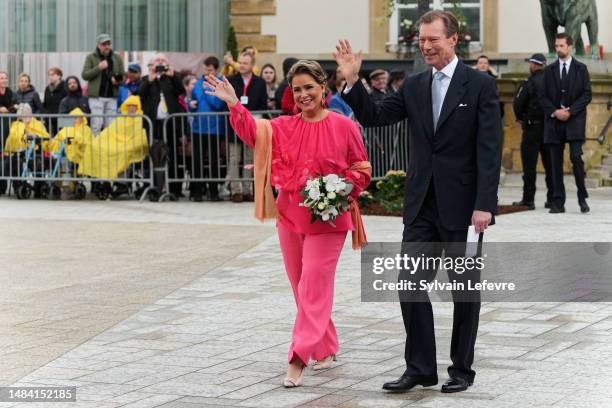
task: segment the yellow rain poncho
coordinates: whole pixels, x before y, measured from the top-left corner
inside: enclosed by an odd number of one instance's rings
[[[97,178],[112,179],[116,178],[126,170],[130,164],[142,162],[148,156],[148,143],[146,131],[143,127],[143,121],[141,117],[125,117],[119,116],[93,140],[86,148],[77,173]],[[121,114],[128,115],[128,106],[136,106],[135,114],[143,115],[139,96],[129,96],[121,106]]]
[[[75,122],[73,126],[69,126],[62,128],[56,136],[49,142],[49,147],[52,152],[57,155],[61,147],[62,143],[67,143],[67,139],[71,142],[65,146],[65,150],[66,156],[70,162],[78,164],[80,163],[87,147],[92,142],[92,134],[86,117],[81,109],[75,108],[70,113],[70,115],[75,117]]]
[[[6,141],[4,151],[7,153],[14,153],[26,150],[26,146],[27,146],[25,138],[26,134],[33,135],[47,139],[49,138],[49,134],[43,123],[35,118],[31,118],[27,124],[27,129],[25,124],[22,119],[14,121],[11,126],[9,135]],[[44,148],[46,146],[46,142],[43,145]]]

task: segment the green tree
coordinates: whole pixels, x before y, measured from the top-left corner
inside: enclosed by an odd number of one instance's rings
[[[227,44],[227,50],[231,52],[232,56],[235,61],[238,57],[238,46],[236,34],[234,27],[230,25],[228,31]]]

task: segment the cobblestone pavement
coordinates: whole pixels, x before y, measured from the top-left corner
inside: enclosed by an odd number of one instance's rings
[[[136,304],[141,307],[94,334],[37,367],[12,385],[77,385],[78,403],[55,403],[52,407],[272,407],[297,406],[312,407],[610,407],[612,399],[608,376],[612,365],[612,303],[488,303],[483,305],[475,358],[476,382],[466,393],[441,394],[438,387],[419,388],[404,394],[386,394],[381,389],[381,384],[403,373],[403,326],[398,303],[360,303],[359,254],[350,250],[349,240],[340,260],[336,278],[334,317],[340,340],[340,351],[335,368],[319,372],[307,370],[304,387],[288,390],[280,386],[284,374],[295,308],[272,226],[252,222],[250,205],[195,203],[138,204],[131,202],[107,203],[78,203],[20,202],[4,199],[0,200],[0,222],[20,231],[18,243],[3,239],[3,254],[27,242],[38,243],[36,225],[69,221],[85,229],[90,225],[132,226],[155,226],[157,234],[180,237],[186,226],[203,230],[189,233],[182,246],[191,258],[201,257],[202,262],[188,261],[184,267],[192,271],[175,285]],[[550,215],[540,208],[535,211],[502,216],[486,236],[490,241],[612,241],[612,189],[594,191],[589,202],[593,212],[584,216],[568,201],[568,214]],[[445,381],[452,320],[452,303],[434,303],[440,381]],[[370,241],[394,241],[401,237],[401,223],[397,218],[367,217],[365,221]],[[242,250],[231,247],[222,261],[207,265],[207,252],[202,254],[198,239],[204,239],[204,232],[211,233],[223,248],[226,241],[246,240]],[[520,198],[518,189],[508,188],[500,192],[501,203]],[[168,260],[163,248],[146,252],[153,259],[151,265]],[[0,407],[48,407],[41,403],[0,403]],[[146,284],[147,275],[134,275],[133,292]],[[135,234],[118,235],[117,246],[122,248]],[[8,309],[3,292],[0,308],[4,322]],[[96,234],[82,234],[79,238],[94,245]],[[73,304],[56,304],[55,309],[68,313]],[[62,270],[60,261],[49,269],[60,277]],[[248,241],[249,231],[257,234],[256,242]],[[115,277],[123,273],[121,264],[116,264]]]

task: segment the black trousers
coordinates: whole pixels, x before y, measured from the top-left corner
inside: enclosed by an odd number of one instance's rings
[[[525,124],[523,128],[523,132],[521,144],[521,156],[523,167],[523,200],[527,202],[533,202],[535,197],[536,189],[536,179],[537,175],[536,168],[539,154],[542,160],[545,171],[545,180],[547,191],[547,201],[552,203],[552,189],[551,174],[550,155],[548,151],[548,145],[543,144],[544,126],[543,122],[536,124]]]
[[[564,206],[566,199],[566,195],[563,178],[563,162],[565,146],[568,142],[570,150],[570,160],[572,164],[573,172],[577,189],[577,197],[580,202],[588,197],[588,193],[585,184],[585,176],[584,163],[582,159],[582,147],[585,141],[566,141],[565,131],[565,127],[560,127],[561,136],[560,143],[549,144],[551,163],[551,177],[553,189],[553,202],[558,206]]]
[[[178,121],[182,118],[176,118],[173,120],[167,120],[166,125],[167,145],[169,149],[168,170],[168,175],[170,179],[177,178],[182,178],[184,173],[184,169],[181,165],[182,161],[182,157],[179,153],[179,146],[181,142],[182,128],[182,123]],[[154,128],[153,137],[154,140],[163,140],[163,132],[164,128],[163,124],[164,120],[155,120],[153,124]],[[182,194],[182,182],[169,182],[169,192],[178,197]]]
[[[220,146],[220,142],[223,137],[215,134],[194,134],[192,136],[192,161],[193,165],[192,169],[194,178],[221,178],[220,159],[221,155]],[[199,182],[190,183],[191,193],[194,196],[201,196],[202,194],[204,183]],[[212,197],[218,196],[218,185],[222,182],[208,182],[208,188]]]
[[[436,347],[432,306],[427,294],[423,293],[423,298],[416,302],[401,301],[401,308],[406,333],[405,356],[407,367],[406,374],[417,376],[437,376]],[[452,256],[451,243],[458,243],[454,246],[463,248],[463,253],[455,256],[464,256],[467,236],[467,229],[454,231],[446,229],[440,224],[434,190],[432,183],[419,213],[415,220],[410,224],[404,226],[403,243],[423,243],[427,248],[422,252],[427,256],[440,256],[443,249],[446,256]],[[453,363],[448,368],[449,375],[463,378],[471,382],[475,376],[475,372],[472,368],[474,357],[474,350],[478,328],[480,307],[480,294],[478,291],[473,302],[458,301],[455,293],[453,293],[454,311],[450,356]],[[431,243],[441,243],[432,246]]]

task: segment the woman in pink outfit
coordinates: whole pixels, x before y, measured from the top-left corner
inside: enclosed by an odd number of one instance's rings
[[[358,126],[348,118],[327,110],[324,105],[324,93],[326,88],[326,74],[316,61],[300,61],[294,65],[288,75],[289,86],[293,87],[294,100],[301,112],[292,116],[282,116],[269,121],[255,120],[243,105],[226,79],[223,82],[212,76],[207,77],[208,86],[213,90],[208,93],[225,101],[230,109],[230,123],[241,139],[255,150],[256,214],[263,204],[257,202],[259,197],[265,201],[265,193],[257,194],[257,184],[264,184],[261,175],[266,175],[265,165],[259,171],[261,183],[258,183],[258,149],[264,149],[262,139],[268,137],[271,143],[271,155],[268,155],[268,178],[265,180],[280,192],[272,210],[277,219],[278,233],[286,271],[293,290],[297,307],[292,342],[289,350],[287,375],[283,383],[286,387],[294,387],[302,383],[304,368],[311,359],[316,360],[314,369],[329,368],[338,350],[338,338],[331,317],[336,266],[348,231],[362,232],[360,216],[346,212],[335,218],[334,224],[317,220],[310,223],[311,215],[307,208],[299,205],[303,201],[300,191],[305,187],[307,179],[332,173],[342,175],[354,186],[350,193],[351,200],[355,200],[371,181],[371,169]],[[351,204],[357,212],[356,201]]]

